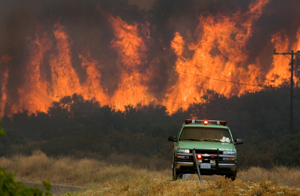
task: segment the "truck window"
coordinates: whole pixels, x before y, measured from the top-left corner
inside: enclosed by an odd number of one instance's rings
[[[229,131],[227,128],[217,128],[199,127],[184,127],[181,133],[181,135],[179,141],[188,140],[203,141],[207,141],[211,140],[229,143],[233,142],[232,141]]]

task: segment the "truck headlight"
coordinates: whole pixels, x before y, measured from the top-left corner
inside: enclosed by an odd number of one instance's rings
[[[235,155],[236,152],[232,151],[224,151],[223,154],[226,155]]]
[[[179,149],[178,148],[177,153],[190,153],[190,150],[188,149]]]

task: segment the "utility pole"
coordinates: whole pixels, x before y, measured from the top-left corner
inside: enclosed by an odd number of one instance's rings
[[[291,86],[290,93],[291,91],[290,100],[290,134],[294,133],[293,132],[293,89],[294,85],[293,78],[294,60],[294,55],[300,55],[300,51],[299,50],[296,54],[292,49],[291,53],[277,53],[275,49],[274,51],[274,55],[291,55],[291,77],[290,82]]]

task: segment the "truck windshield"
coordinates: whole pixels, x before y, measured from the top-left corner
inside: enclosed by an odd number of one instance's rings
[[[189,140],[192,141],[210,141],[214,142],[231,143],[232,141],[231,136],[228,129],[226,128],[218,128],[198,127],[184,127],[181,133],[181,135],[179,141],[185,141]]]

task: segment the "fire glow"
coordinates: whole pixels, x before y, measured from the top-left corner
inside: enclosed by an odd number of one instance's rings
[[[268,72],[262,72],[262,66],[258,60],[245,65],[248,59],[247,44],[253,33],[253,23],[259,19],[262,14],[262,9],[268,4],[270,0],[258,0],[250,4],[248,11],[243,13],[239,11],[230,16],[220,15],[211,15],[199,16],[199,23],[196,31],[185,35],[175,31],[174,37],[170,44],[170,50],[176,57],[175,64],[171,66],[176,75],[176,80],[159,93],[152,93],[149,89],[149,81],[156,73],[154,64],[148,58],[152,40],[149,22],[143,23],[127,23],[121,17],[106,14],[107,20],[110,24],[113,34],[110,47],[118,55],[114,62],[118,70],[118,77],[114,79],[116,87],[111,94],[107,91],[113,91],[102,84],[103,73],[101,71],[103,67],[108,65],[93,58],[88,42],[77,55],[81,62],[81,67],[86,73],[84,80],[80,79],[78,72],[74,67],[71,56],[73,42],[65,27],[59,21],[52,26],[52,32],[44,31],[42,25],[36,28],[35,36],[28,39],[29,56],[27,57],[22,80],[17,90],[19,99],[10,99],[7,87],[10,71],[11,58],[9,54],[4,54],[0,63],[8,65],[6,69],[0,71],[0,116],[9,115],[26,109],[30,113],[47,112],[52,103],[66,96],[71,96],[75,93],[81,95],[87,100],[94,99],[104,105],[108,105],[117,110],[124,111],[127,105],[133,106],[154,104],[165,106],[170,115],[180,109],[187,110],[193,103],[202,103],[206,90],[211,90],[226,97],[239,96],[247,92],[256,92],[262,90],[264,85],[277,87],[284,83],[289,81],[290,74],[289,69],[289,59],[281,56],[275,56]],[[283,30],[271,36],[270,41],[278,51],[288,51],[290,39]],[[291,48],[295,50],[300,49],[300,27],[293,40],[297,40]],[[50,68],[50,79],[46,77],[48,71],[42,68],[46,60]]]

